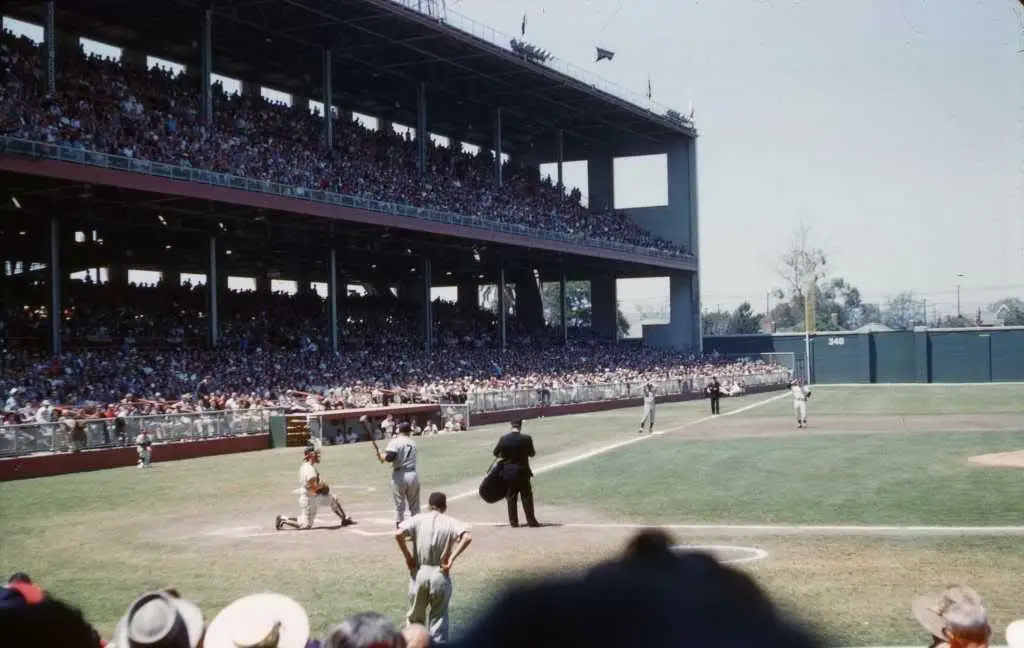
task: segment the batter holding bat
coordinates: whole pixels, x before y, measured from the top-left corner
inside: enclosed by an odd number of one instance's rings
[[[326,501],[334,513],[340,518],[342,527],[352,525],[355,521],[346,515],[336,494],[332,493],[328,484],[321,479],[318,467],[321,456],[319,442],[315,439],[311,439],[304,452],[304,459],[299,471],[300,486],[298,490],[300,515],[296,517],[278,515],[275,522],[275,527],[278,531],[285,527],[296,529],[311,529],[316,519],[318,508],[321,501]]]
[[[406,505],[412,517],[420,513],[420,483],[416,468],[417,456],[416,445],[411,438],[411,424],[404,422],[397,424],[397,435],[390,440],[383,453],[373,438],[366,414],[358,419],[367,431],[379,462],[390,464],[392,469],[391,487],[396,515],[396,529],[403,522]]]

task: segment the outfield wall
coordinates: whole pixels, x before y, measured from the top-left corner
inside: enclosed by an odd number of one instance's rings
[[[132,466],[138,462],[136,448],[132,447],[107,448],[69,453],[59,453],[19,456],[0,460],[0,482]],[[267,433],[172,443],[159,443],[152,446],[152,459],[153,463],[270,449],[272,445],[269,428]],[[596,412],[628,408],[640,408],[643,399],[637,398],[497,411],[476,414],[471,417],[471,427],[511,422],[515,420]],[[657,400],[660,404],[701,399],[701,394],[674,394]],[[786,385],[769,385],[749,388],[748,395],[783,390]]]
[[[842,332],[819,332],[810,335],[810,380],[817,384],[862,383],[971,383],[1024,381],[1024,327],[999,328],[929,329],[864,333]],[[794,353],[797,376],[806,376],[807,356],[804,334],[790,334],[704,337],[704,353],[718,352],[727,355],[755,355],[763,353]]]

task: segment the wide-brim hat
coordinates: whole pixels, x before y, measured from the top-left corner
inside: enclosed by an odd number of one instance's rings
[[[118,622],[112,643],[119,648],[154,645],[197,648],[203,636],[204,624],[203,614],[198,606],[191,602],[174,596],[165,591],[152,591],[139,596],[130,606],[124,617]]]
[[[259,593],[236,600],[220,612],[208,626],[203,643],[204,648],[237,648],[258,645],[273,645],[277,648],[304,648],[309,638],[310,626],[307,613],[298,602],[282,594],[270,593]],[[276,632],[277,642],[268,641]]]
[[[940,594],[918,596],[912,602],[912,612],[917,621],[933,636],[940,638],[944,637],[949,624],[947,615],[952,607],[967,604],[984,609],[980,594],[975,590],[967,586],[952,585]]]
[[[1008,648],[1024,648],[1024,618],[1010,623],[1006,631],[1006,637]]]

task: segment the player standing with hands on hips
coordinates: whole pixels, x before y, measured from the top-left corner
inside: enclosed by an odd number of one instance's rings
[[[428,500],[429,511],[414,516],[400,524],[395,537],[409,570],[411,579],[409,589],[410,607],[407,617],[407,624],[426,624],[432,641],[442,643],[447,642],[449,633],[449,604],[453,590],[450,571],[456,560],[470,544],[472,539],[465,524],[447,514],[446,494],[440,492],[432,492]],[[411,539],[414,550],[410,551],[408,543]]]
[[[411,437],[411,425],[407,421],[397,424],[397,436],[391,439],[382,454],[371,434],[370,438],[378,459],[382,463],[390,463],[392,468],[391,487],[396,516],[396,528],[402,523],[407,505],[411,516],[420,514],[420,483],[416,469],[417,457],[417,448]],[[359,419],[369,432],[365,414]]]
[[[519,527],[518,508],[518,500],[521,498],[528,527],[541,527],[540,523],[536,521],[531,480],[533,474],[528,460],[536,455],[532,439],[529,435],[521,433],[522,419],[512,423],[512,429],[500,438],[493,452],[494,456],[500,460],[500,473],[508,489],[506,497],[509,523],[512,528]]]
[[[794,399],[794,408],[798,424],[798,428],[807,428],[807,402],[812,394],[810,388],[805,385],[802,378],[797,378],[790,383],[790,390]]]

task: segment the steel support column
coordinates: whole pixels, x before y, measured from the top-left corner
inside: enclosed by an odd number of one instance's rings
[[[497,293],[497,297],[499,316],[499,349],[503,354],[506,349],[507,341],[507,305],[505,299],[505,293],[506,285],[504,268],[502,266],[499,270]]]
[[[200,50],[200,72],[201,94],[200,116],[203,122],[208,125],[212,123],[213,117],[212,82],[212,62],[213,54],[212,49],[213,27],[213,7],[208,7],[203,10]]]
[[[338,286],[337,253],[333,245],[330,250],[329,265],[328,290],[330,338],[332,351],[337,354],[339,350],[339,336],[338,303],[339,299]]]
[[[219,345],[219,273],[217,255],[217,236],[211,236],[209,240],[209,264],[207,277],[209,320],[209,336],[211,349]]]
[[[50,95],[56,92],[56,45],[57,37],[55,25],[55,2],[50,0],[45,3],[44,30],[44,45],[45,49],[43,57],[45,66],[45,76],[47,91]]]
[[[322,85],[323,93],[322,101],[324,105],[324,132],[325,142],[328,148],[333,148],[333,116],[332,112],[333,98],[333,87],[332,54],[331,49],[325,48],[323,51],[322,73],[323,77]],[[332,249],[332,259],[334,253]]]
[[[565,273],[562,271],[559,282],[559,295],[560,317],[560,333],[564,347],[568,345],[568,331],[567,312],[568,314],[567,301],[568,297],[567,292],[567,282]]]
[[[503,186],[502,144],[502,112],[501,108],[496,108],[494,118],[494,143],[495,165],[495,172],[496,186]]]
[[[433,315],[432,306],[432,267],[431,260],[428,258],[423,260],[422,308],[424,349],[430,350],[434,345]]]
[[[62,280],[60,257],[61,248],[60,241],[60,225],[57,217],[51,215],[50,222],[49,260],[50,280],[50,314],[49,312],[51,338],[50,342],[51,354],[57,357],[61,352],[62,300],[61,296]],[[26,271],[30,264],[25,264]]]
[[[417,121],[416,130],[417,142],[418,164],[419,171],[422,176],[426,175],[427,167],[427,156],[430,139],[427,115],[427,108],[426,85],[424,82],[419,82],[417,88]]]
[[[563,176],[564,154],[564,133],[563,129],[558,129],[557,134],[557,139],[556,143],[557,147],[557,182],[559,186],[564,186]]]

